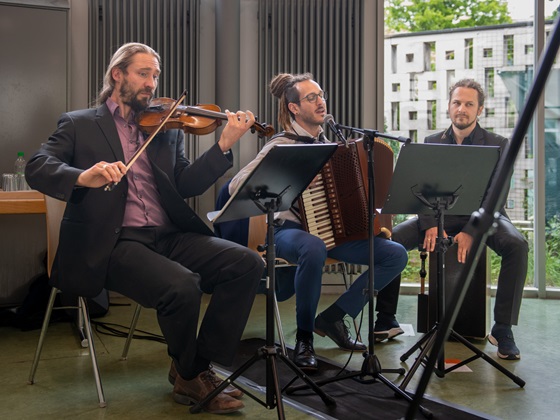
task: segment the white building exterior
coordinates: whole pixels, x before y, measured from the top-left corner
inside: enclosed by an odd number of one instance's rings
[[[406,34],[388,35],[385,40],[385,115],[386,129],[393,134],[409,137],[421,143],[426,136],[449,127],[450,123],[447,114],[448,90],[453,83],[463,78],[472,78],[481,83],[486,93],[485,109],[479,119],[481,126],[511,139],[524,96],[519,96],[519,80],[525,82],[532,77],[533,57],[533,31],[532,22],[474,28],[445,30]],[[513,220],[527,220],[530,216],[532,196],[532,181],[533,177],[531,147],[523,147],[518,157],[507,203],[507,212]]]

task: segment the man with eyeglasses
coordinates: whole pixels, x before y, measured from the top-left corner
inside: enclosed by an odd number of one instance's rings
[[[301,223],[297,207],[292,209],[275,214],[275,243],[277,256],[297,265],[294,278],[278,278],[277,285],[281,292],[277,296],[278,300],[286,300],[295,293],[297,332],[293,360],[297,366],[304,370],[316,370],[318,365],[313,345],[313,332],[330,338],[343,350],[366,351],[366,346],[351,336],[344,320],[345,315],[356,318],[367,302],[367,297],[368,271],[363,272],[344,294],[323,312],[316,316],[321,290],[323,268],[327,257],[354,264],[369,265],[369,249],[368,240],[351,241],[327,251],[325,243],[319,238],[305,231]],[[269,86],[272,94],[279,99],[279,124],[285,131],[273,137],[263,148],[256,157],[233,178],[229,186],[231,194],[273,147],[280,144],[314,143],[327,142],[322,126],[327,113],[326,94],[310,73],[294,75],[283,73],[273,78]],[[407,263],[407,253],[403,246],[383,238],[375,237],[375,289],[380,290],[401,273]]]

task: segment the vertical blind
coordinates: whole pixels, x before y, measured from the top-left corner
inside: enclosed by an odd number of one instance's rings
[[[174,97],[178,95],[186,88],[189,93],[189,99],[194,99],[198,96],[197,88],[198,84],[196,64],[199,53],[198,0],[90,0],[90,58],[92,73],[90,79],[90,97],[94,100],[101,86],[105,71],[112,55],[118,47],[127,42],[140,42],[149,45],[160,54],[162,61],[162,70],[158,90],[159,96]]]
[[[89,36],[90,50],[90,66],[91,70],[89,91],[90,103],[94,103],[103,82],[103,78],[112,55],[122,44],[129,42],[139,42],[148,45],[158,52],[162,61],[162,72],[159,79],[157,96],[175,99],[186,89],[188,102],[196,103],[199,93],[199,72],[197,66],[200,48],[199,33],[199,0],[90,0],[89,4],[90,32]],[[187,158],[194,160],[199,153],[198,142],[186,140],[185,151]],[[196,211],[198,207],[198,198],[189,199],[189,203]]]
[[[363,36],[362,20],[363,0],[259,0],[259,86],[261,86],[259,109],[265,115],[266,121],[276,121],[277,113],[277,99],[272,97],[266,88],[273,76],[279,73],[312,73],[315,79],[328,94],[327,111],[332,114],[336,121],[345,125],[361,127],[362,79],[362,48]]]
[[[279,72],[299,73],[311,72],[329,96],[327,107],[337,122],[360,128],[362,121],[362,113],[360,107],[363,101],[363,57],[363,24],[369,20],[363,17],[364,0],[259,0],[255,3],[258,8],[257,21],[241,23],[258,25],[258,49],[255,53],[255,59],[258,63],[258,114],[261,121],[275,122],[277,118],[277,100],[268,92],[268,83]],[[89,102],[94,103],[102,83],[103,77],[111,57],[118,47],[127,42],[140,42],[151,46],[161,55],[162,67],[157,96],[175,98],[186,88],[188,92],[187,103],[198,103],[201,80],[200,53],[210,40],[202,39],[200,35],[202,0],[89,0],[89,7],[89,53],[91,73],[89,77]],[[199,154],[198,142],[188,138],[185,144],[187,157],[193,161]],[[328,133],[329,139],[334,140],[332,133]],[[197,209],[196,199],[191,205]]]
[[[368,76],[362,74],[363,24],[369,20],[362,17],[364,0],[258,0],[259,43],[258,54],[259,72],[259,113],[265,121],[277,121],[277,101],[269,93],[267,87],[272,77],[281,72],[298,73],[310,72],[329,95],[328,110],[337,121],[346,125],[361,126],[361,112],[363,77]],[[197,66],[202,41],[199,35],[200,15],[200,0],[90,0],[90,56],[92,72],[90,79],[90,97],[93,102],[100,87],[109,60],[116,48],[126,42],[136,41],[148,44],[161,54],[162,60],[162,73],[158,90],[159,96],[174,97],[184,89],[189,90],[188,101],[196,102],[198,97],[199,77]]]

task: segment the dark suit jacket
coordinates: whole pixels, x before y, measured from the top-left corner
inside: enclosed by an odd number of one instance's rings
[[[499,135],[483,129],[478,123],[473,133],[472,145],[479,146],[500,146],[500,156],[503,156],[505,151],[509,144],[508,139]],[[445,217],[444,222],[447,233],[453,235],[461,231],[464,231],[472,235],[472,232],[468,232],[463,229],[470,219],[470,215],[460,216],[454,216],[450,215]],[[453,139],[450,134],[451,127],[444,131],[436,133],[425,138],[425,143],[454,144]],[[435,216],[427,215],[418,215],[418,219],[419,227],[422,232],[432,227],[437,227],[437,221]],[[506,217],[508,217],[504,207],[499,212]],[[473,162],[473,170],[476,170],[476,162]],[[485,196],[489,196],[490,188],[486,192]],[[507,190],[504,196],[507,197]],[[469,147],[467,145],[459,147]]]
[[[65,292],[88,297],[97,296],[104,286],[109,258],[119,237],[124,216],[128,186],[126,176],[110,193],[102,189],[79,188],[75,186],[79,174],[100,161],[124,161],[124,155],[113,118],[105,104],[98,108],[70,112],[61,116],[57,129],[43,146],[30,159],[26,168],[26,179],[31,187],[48,195],[67,202],[65,213],[61,225],[59,246],[51,277],[51,283]],[[145,151],[151,163],[163,206],[173,223],[181,230],[213,235],[213,233],[183,199],[204,193],[232,164],[230,155],[223,155],[217,143],[192,163],[184,156],[184,133],[179,130],[169,130],[156,136]]]

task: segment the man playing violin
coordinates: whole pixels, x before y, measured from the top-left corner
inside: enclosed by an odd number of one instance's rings
[[[289,293],[277,298],[286,299],[296,293],[296,319],[297,323],[296,342],[293,357],[294,363],[303,370],[317,370],[317,361],[313,345],[313,332],[330,337],[342,350],[365,350],[367,346],[351,336],[344,320],[345,315],[356,318],[367,302],[368,271],[363,272],[345,293],[340,296],[333,304],[316,317],[316,313],[321,292],[323,268],[328,257],[354,264],[369,265],[369,243],[367,239],[346,242],[327,251],[323,240],[305,231],[301,223],[297,207],[275,214],[275,239],[277,256],[297,265],[293,285],[278,285],[283,289],[291,289]],[[231,194],[272,148],[279,144],[311,143],[328,141],[324,136],[322,126],[327,113],[326,94],[310,73],[296,75],[279,73],[270,83],[270,92],[280,100],[278,121],[285,131],[269,141],[255,158],[232,179],[229,188]],[[375,256],[374,278],[376,291],[384,288],[407,264],[408,256],[403,246],[381,237],[375,237]]]
[[[226,113],[228,121],[217,143],[192,163],[185,157],[184,132],[174,128],[159,133],[129,169],[124,164],[146,140],[134,119],[151,103],[160,73],[160,57],[154,50],[144,44],[130,43],[122,46],[114,54],[106,72],[96,108],[64,113],[60,119],[56,130],[30,160],[26,168],[26,179],[33,188],[67,203],[60,231],[60,242],[51,277],[52,284],[66,293],[90,297],[98,295],[103,288],[123,294],[145,307],[154,308],[172,360],[169,376],[174,383],[173,396],[175,401],[184,404],[201,401],[222,382],[211,368],[211,361],[231,366],[244,329],[264,267],[260,257],[248,248],[215,237],[184,200],[201,194],[232,166],[231,148],[253,124],[255,119],[251,112]],[[243,407],[240,390],[230,386],[207,403],[205,410],[214,413],[236,412]],[[213,294],[197,334],[202,293]],[[111,192],[102,188],[108,184],[114,185]]]

